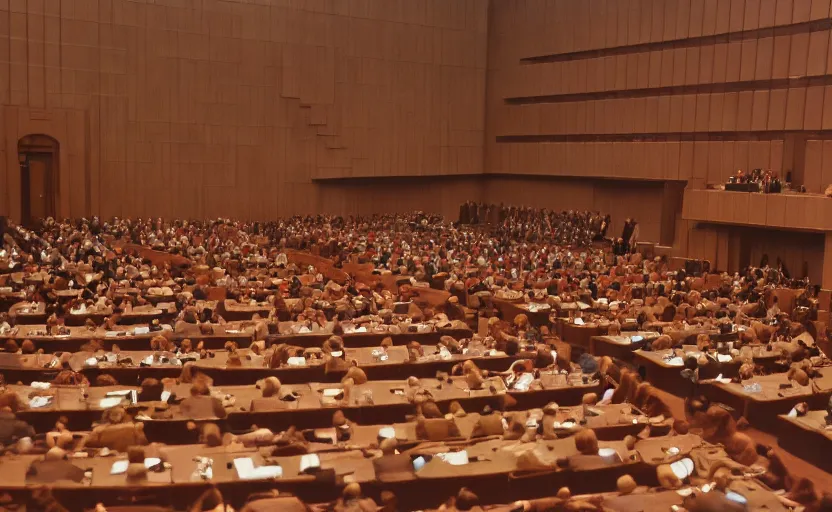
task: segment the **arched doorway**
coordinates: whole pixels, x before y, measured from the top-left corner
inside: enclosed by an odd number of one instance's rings
[[[18,143],[18,153],[21,176],[21,219],[24,224],[31,224],[37,220],[56,216],[56,207],[59,190],[58,184],[59,146],[58,141],[49,136],[40,134],[33,134],[22,137]]]

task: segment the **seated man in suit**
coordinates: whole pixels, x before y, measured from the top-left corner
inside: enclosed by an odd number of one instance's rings
[[[180,405],[180,412],[183,417],[190,419],[226,418],[227,413],[220,399],[211,395],[208,383],[203,380],[196,380],[190,390],[191,396],[184,399]]]
[[[262,397],[252,399],[250,406],[250,411],[255,412],[270,411],[286,409],[289,402],[296,400],[298,397],[292,393],[281,393],[281,383],[277,377],[271,376],[264,379],[262,386]]]
[[[18,419],[13,411],[4,408],[3,410],[0,410],[0,444],[5,445],[9,445],[24,437],[31,437],[35,435],[34,429],[26,422]]]
[[[133,418],[121,407],[116,407],[104,411],[101,423],[96,426],[85,440],[82,446],[93,448],[106,448],[120,452],[126,452],[129,447],[147,445],[148,441],[143,431],[145,425],[140,422],[133,422]]]

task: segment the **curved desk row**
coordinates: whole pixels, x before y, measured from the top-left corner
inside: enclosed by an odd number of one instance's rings
[[[3,460],[4,479],[0,486],[0,492],[8,492],[17,503],[27,502],[34,486],[49,482],[57,500],[76,510],[92,507],[98,502],[112,504],[148,501],[164,497],[171,505],[184,509],[211,485],[216,486],[230,503],[240,506],[251,493],[272,489],[289,492],[308,502],[335,500],[346,483],[360,483],[364,494],[377,499],[383,490],[393,491],[401,502],[414,509],[435,507],[462,487],[470,488],[485,504],[547,496],[554,489],[567,486],[575,493],[612,491],[618,477],[630,473],[641,485],[656,485],[655,465],[688,456],[700,458],[722,450],[706,444],[695,436],[676,436],[671,438],[650,438],[639,441],[633,450],[628,450],[623,441],[601,441],[598,446],[610,449],[611,456],[580,455],[572,438],[525,444],[516,441],[490,440],[464,446],[468,462],[462,465],[451,465],[435,454],[461,449],[457,443],[431,443],[402,454],[370,458],[358,450],[317,453],[318,470],[301,471],[304,455],[270,457],[268,449],[209,447],[203,445],[151,446],[146,451],[146,457],[155,457],[170,464],[158,472],[150,471],[147,482],[129,483],[124,473],[113,474],[114,457],[89,457],[42,463],[39,456],[24,455]],[[242,464],[248,458],[255,467],[279,465],[281,477],[246,479]],[[525,468],[518,453],[530,450],[549,454],[539,468]],[[652,454],[668,443],[679,447],[680,454],[656,460]],[[202,479],[196,456],[211,460],[211,479]],[[426,463],[417,470],[413,460],[421,457]],[[562,459],[566,463],[558,467],[554,459]]]
[[[225,420],[229,430],[246,430],[253,424],[280,432],[288,427],[311,428],[330,425],[334,411],[340,409],[347,417],[360,424],[390,423],[400,421],[415,410],[413,399],[415,393],[429,396],[445,411],[452,401],[458,401],[467,411],[478,411],[487,406],[501,410],[508,394],[517,401],[517,409],[541,408],[552,401],[562,405],[578,405],[586,393],[602,393],[602,384],[596,381],[570,386],[564,374],[542,375],[543,389],[531,391],[508,391],[500,378],[491,378],[478,390],[470,390],[464,378],[451,377],[450,382],[429,378],[419,379],[419,386],[412,389],[405,380],[387,381],[371,381],[353,387],[349,396],[345,396],[341,383],[286,384],[281,387],[280,397],[262,398],[262,392],[254,386],[218,386],[213,388],[215,395],[226,399]],[[81,388],[77,386],[55,386],[45,392],[26,386],[10,385],[6,389],[15,391],[26,404],[38,404],[31,401],[39,395],[50,395],[45,404],[18,412],[18,416],[34,426],[39,433],[49,431],[60,417],[65,416],[72,430],[87,430],[101,417],[102,411],[117,404],[158,419],[145,421],[145,429],[149,439],[162,441],[181,438],[189,420],[216,418],[213,414],[195,415],[181,404],[166,406],[160,415],[153,411],[159,402],[134,402],[131,392],[140,388],[126,386]],[[191,384],[178,384],[170,389],[179,398],[189,397]],[[285,397],[294,391],[294,398]]]
[[[117,355],[103,352],[77,352],[70,357],[70,367],[83,374],[93,385],[99,375],[109,375],[122,385],[137,385],[147,378],[179,378],[183,370],[183,362],[191,362],[198,371],[211,377],[215,384],[234,385],[252,384],[261,379],[274,375],[286,384],[314,382],[340,382],[346,373],[346,369],[328,370],[322,359],[302,360],[303,365],[286,365],[276,368],[268,367],[266,359],[272,354],[257,355],[246,349],[239,349],[238,353],[241,366],[229,366],[229,352],[222,350],[215,351],[212,358],[200,359],[197,353],[175,355],[169,352],[137,351],[121,350]],[[346,348],[344,358],[348,366],[353,360],[360,366],[370,380],[392,380],[404,377],[435,377],[438,372],[450,373],[454,365],[470,359],[482,370],[505,371],[520,357],[501,354],[481,356],[455,354],[439,355],[436,346],[422,345],[425,356],[411,363],[407,347],[393,346],[384,351],[379,347]],[[52,354],[37,354],[25,355],[0,353],[0,372],[7,382],[14,383],[51,382],[61,370],[59,358]]]

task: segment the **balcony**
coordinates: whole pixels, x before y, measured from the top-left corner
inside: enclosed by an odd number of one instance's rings
[[[773,194],[733,192],[719,190],[687,189],[684,194],[683,219],[702,222],[814,231],[832,231],[832,199],[819,194],[801,194],[789,193]]]

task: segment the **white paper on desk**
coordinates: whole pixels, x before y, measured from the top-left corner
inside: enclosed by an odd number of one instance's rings
[[[171,395],[171,392],[169,391],[163,391],[161,394],[161,401],[166,402],[168,401]]]
[[[260,479],[279,478],[283,476],[282,466],[263,466],[255,467],[254,462],[252,458],[236,458],[234,461],[234,465],[238,475],[243,480]]]
[[[337,396],[343,392],[343,390],[339,388],[327,388],[323,390],[323,396],[326,397],[333,397]]]
[[[575,318],[573,322],[576,325],[585,325],[585,323],[582,318]]]
[[[469,463],[469,458],[466,449],[458,452],[454,452],[438,453],[436,456],[440,459],[449,464],[454,465],[465,465]]]
[[[513,389],[519,391],[528,391],[529,388],[534,379],[533,373],[524,373],[517,381],[513,386]]]
[[[31,408],[41,408],[49,405],[52,400],[52,396],[38,396],[31,399],[30,400],[29,404]]]
[[[637,343],[644,340],[644,338],[643,336],[635,335],[630,337],[630,342],[633,343]]]
[[[43,390],[50,389],[51,385],[51,384],[47,382],[42,382],[34,381],[31,383],[31,387],[35,389]]]
[[[396,439],[396,433],[394,427],[383,427],[379,429],[378,437],[382,439]]]
[[[309,469],[320,468],[321,463],[318,454],[310,454],[302,455],[299,465],[299,469],[300,473],[304,473]]]
[[[88,366],[93,367],[98,365],[98,360],[94,357],[92,357],[85,360],[85,365]]]
[[[733,358],[729,355],[717,354],[717,361],[721,363],[724,363],[731,362]]]
[[[287,361],[288,366],[292,366],[299,367],[306,366],[306,359],[303,357],[294,356],[296,357],[289,357]]]
[[[615,388],[610,388],[605,391],[601,401],[600,403],[599,401],[599,405],[603,405],[610,404],[612,399],[612,397],[615,391]]]
[[[684,362],[682,358],[677,356],[670,359],[666,361],[666,365],[667,364],[671,366],[684,366]]]
[[[128,460],[118,460],[113,463],[110,472],[111,475],[116,475],[125,473],[129,464]]]
[[[580,310],[583,310],[590,309],[591,306],[583,302],[579,301],[577,303]]]
[[[115,331],[108,331],[105,333],[105,337],[109,338],[112,337],[117,337],[119,334],[119,332]]]
[[[125,473],[127,469],[129,464],[129,460],[118,460],[113,463],[111,469],[110,474],[115,475],[121,474]],[[145,458],[144,463],[146,468],[150,468],[160,463],[162,461],[158,458]]]
[[[114,407],[120,405],[124,397],[107,397],[100,400],[99,405],[102,409],[106,409]]]
[[[153,359],[153,355],[150,355],[145,358],[144,359],[142,362],[148,365],[152,365],[154,361]]]
[[[150,331],[149,327],[144,326],[146,327],[138,327],[134,328],[134,335],[141,335],[148,334]]]
[[[105,396],[108,397],[124,397],[128,396],[131,392],[133,390],[127,389],[123,389],[125,390],[116,390],[107,392]]]

